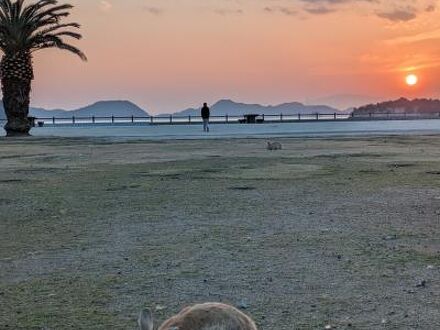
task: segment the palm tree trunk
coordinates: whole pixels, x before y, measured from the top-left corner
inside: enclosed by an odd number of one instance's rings
[[[31,80],[8,79],[6,78],[2,80],[3,102],[5,111],[7,118],[7,122],[4,128],[7,132],[7,136],[28,136],[32,125],[28,117],[29,113],[30,96],[31,88]]]
[[[2,57],[0,64],[0,74],[2,86],[4,107],[7,118],[7,123],[4,127],[8,136],[28,136],[32,125],[28,117],[30,100],[31,84],[33,77],[32,56],[28,51],[18,52],[6,54]]]

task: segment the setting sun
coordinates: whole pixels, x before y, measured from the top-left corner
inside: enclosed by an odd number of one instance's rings
[[[411,74],[406,77],[406,81],[407,85],[412,86],[416,85],[418,82],[418,78],[415,74]]]

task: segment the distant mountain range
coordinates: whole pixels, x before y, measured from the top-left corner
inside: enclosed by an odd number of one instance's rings
[[[342,111],[330,106],[322,105],[306,105],[297,102],[285,103],[273,106],[267,105],[239,103],[231,100],[221,100],[211,106],[212,115],[225,116],[223,115],[239,116],[246,114],[255,114],[276,115],[283,114],[287,115],[292,114],[338,113],[351,113],[351,110]],[[50,110],[32,107],[30,110],[30,115],[38,118],[48,118],[55,117],[59,118],[82,117],[107,117],[111,116],[122,117],[141,117],[150,116],[147,112],[135,104],[129,101],[100,101],[88,106],[74,110],[69,111],[60,109]],[[369,114],[434,114],[440,113],[440,100],[434,99],[418,99],[410,100],[405,98],[401,98],[396,100],[366,105],[353,109],[354,116],[369,116]],[[167,116],[171,115],[178,116],[200,116],[200,108],[190,108],[170,114],[162,114]],[[0,101],[0,119],[6,119],[2,103]]]
[[[30,107],[30,116],[41,118],[50,117],[65,118],[74,116],[77,117],[89,117],[93,116],[97,117],[101,116],[106,117],[110,116],[125,117],[135,116],[140,117],[148,116],[148,113],[133,103],[128,101],[100,101],[88,106],[74,110],[69,111],[60,109],[50,110],[39,108]],[[4,119],[6,117],[4,111],[3,105],[0,101],[0,119]]]
[[[229,100],[221,100],[211,106],[211,111],[212,115],[224,116],[225,115],[235,115],[240,116],[246,114],[255,114],[276,115],[283,114],[287,115],[292,114],[304,114],[327,113],[343,113],[343,111],[324,105],[306,105],[297,102],[285,103],[273,106],[271,105],[266,106],[258,104],[252,104],[240,103]],[[190,116],[200,116],[200,108],[190,108],[179,112],[173,113],[173,115]],[[171,114],[163,114],[167,116]]]
[[[354,116],[365,116],[381,114],[419,114],[421,115],[426,114],[435,114],[440,113],[440,100],[434,99],[419,99],[409,100],[405,98],[401,98],[397,100],[384,102],[373,104],[366,105],[355,109],[353,111]]]
[[[267,106],[256,104],[248,104],[235,102],[231,100],[221,100],[211,106],[212,115],[233,115],[240,116],[244,114],[255,114],[278,115],[282,113],[286,115],[293,114],[338,113],[343,113],[343,111],[324,105],[306,105],[296,102],[282,104],[274,106]],[[74,116],[77,117],[106,116],[127,117],[133,116],[138,117],[150,116],[147,112],[131,102],[127,101],[101,101],[79,109],[69,111],[60,109],[49,110],[41,108],[32,107],[30,110],[30,115],[39,118],[50,117],[65,118]],[[200,108],[190,108],[185,110],[170,114],[164,114],[162,115],[189,116],[200,116]],[[0,101],[0,120],[5,118],[3,106]]]

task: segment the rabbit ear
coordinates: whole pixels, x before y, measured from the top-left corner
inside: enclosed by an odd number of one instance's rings
[[[153,330],[153,316],[151,311],[149,310],[142,310],[140,313],[138,321],[139,329],[142,330]]]

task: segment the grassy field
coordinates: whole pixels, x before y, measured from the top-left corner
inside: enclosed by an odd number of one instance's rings
[[[0,140],[0,329],[135,329],[137,314],[142,307],[152,307],[160,321],[194,302],[219,301],[240,306],[253,317],[262,330],[321,329],[328,325],[335,329],[440,329],[440,136],[416,137],[313,139],[280,139],[285,150],[270,152],[265,149],[266,140],[134,141],[130,142],[90,139],[52,139]]]

